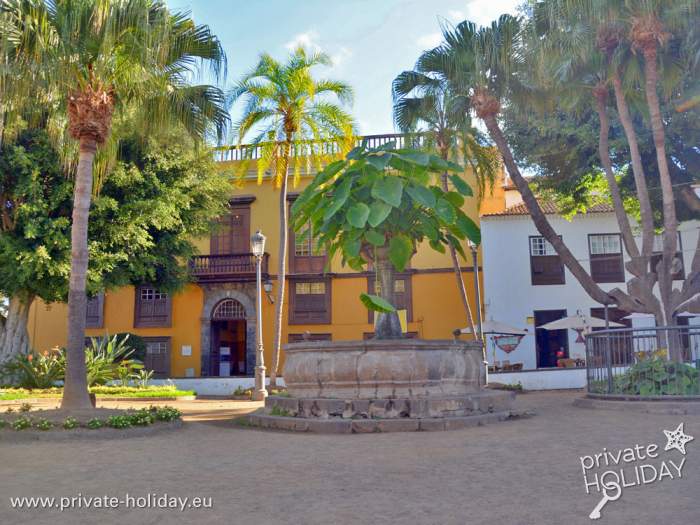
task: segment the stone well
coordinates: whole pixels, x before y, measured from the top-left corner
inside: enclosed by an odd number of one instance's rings
[[[286,358],[283,374],[289,397],[267,397],[265,408],[249,416],[249,422],[258,426],[288,430],[342,433],[361,432],[424,430],[444,430],[508,419],[515,393],[485,389],[486,373],[481,347],[478,343],[461,341],[400,339],[329,342],[303,342],[285,345]]]

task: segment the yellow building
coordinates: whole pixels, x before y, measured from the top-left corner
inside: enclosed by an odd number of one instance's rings
[[[256,180],[256,168],[253,164],[231,199],[230,214],[222,219],[223,225],[208,238],[196,241],[200,254],[189,262],[194,280],[184,290],[171,296],[147,286],[110,290],[90,301],[87,314],[88,336],[130,332],[143,337],[147,344],[147,365],[159,375],[173,377],[230,376],[252,376],[254,371],[256,327],[255,261],[250,252],[250,236],[258,229],[267,237],[266,254],[263,263],[263,279],[269,292],[263,294],[262,314],[266,365],[272,362],[273,333],[277,276],[279,228],[278,192],[268,179],[260,186]],[[316,254],[309,242],[299,242],[290,231],[284,311],[283,342],[293,342],[310,332],[312,339],[349,340],[368,337],[373,331],[373,317],[360,302],[359,295],[374,285],[372,272],[357,272],[341,265],[339,260],[331,260],[330,271],[324,273],[326,257]],[[455,328],[466,326],[466,318],[457,288],[449,254],[436,253],[425,243],[413,258],[409,269],[397,276],[397,306],[405,311],[407,333],[411,336],[428,339],[449,338]],[[34,348],[41,351],[67,343],[67,308],[65,304],[46,304],[36,301],[30,312],[29,332]],[[482,199],[481,213],[497,211],[502,207],[502,188],[498,185]],[[220,168],[233,171],[240,160],[241,150],[233,148],[217,152]],[[471,256],[468,261],[462,261],[463,276],[472,305],[472,311],[476,312]],[[465,201],[464,211],[478,221],[478,198]],[[290,191],[289,202],[311,181],[313,173],[303,174],[300,185]],[[467,171],[466,178],[476,191],[473,175]],[[373,137],[377,141],[386,140],[389,136]]]

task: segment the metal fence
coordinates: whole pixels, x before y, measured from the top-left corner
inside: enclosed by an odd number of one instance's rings
[[[634,398],[696,397],[700,396],[700,325],[644,328],[629,328],[594,331],[586,336],[587,389],[589,393]]]

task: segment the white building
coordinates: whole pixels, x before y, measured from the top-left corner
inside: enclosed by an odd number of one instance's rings
[[[494,374],[490,380],[505,383],[520,383],[526,388],[579,388],[585,386],[585,369],[557,369],[558,358],[585,358],[585,348],[573,330],[552,331],[536,328],[542,324],[577,313],[604,318],[603,306],[591,299],[571,273],[565,268],[549,243],[540,236],[517,191],[506,189],[506,202],[508,206],[504,212],[482,216],[481,221],[484,279],[484,296],[485,319],[498,321],[528,331],[516,349],[509,353],[502,351],[489,339],[487,347],[487,361],[522,365],[523,372]],[[624,268],[623,262],[629,259],[623,248],[613,208],[607,205],[597,205],[570,220],[558,215],[555,204],[543,202],[542,207],[555,231],[562,236],[565,244],[605,291],[617,287],[625,290],[625,283],[632,277]],[[684,270],[690,267],[699,232],[699,221],[681,223],[679,228],[680,250],[683,254]],[[611,307],[608,312],[610,320],[629,325],[630,321],[622,318],[628,313]],[[648,324],[654,320],[634,320],[634,325]],[[700,323],[700,318],[692,318],[690,323]]]

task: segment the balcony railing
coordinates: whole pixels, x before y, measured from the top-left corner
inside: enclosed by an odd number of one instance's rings
[[[240,254],[212,255],[204,255],[192,257],[189,263],[190,273],[199,281],[207,281],[211,282],[232,281],[250,280],[255,278],[256,270],[256,261],[255,256],[251,253],[244,253]],[[266,276],[268,272],[269,253],[265,253],[262,260],[261,273]]]
[[[364,140],[371,149],[396,140],[396,148],[410,147],[415,148],[421,148],[425,143],[427,135],[419,133],[411,134],[387,134],[359,136],[355,138],[355,144],[360,145]],[[257,160],[262,156],[263,144],[254,145],[240,145],[226,146],[215,148],[214,155],[216,161],[221,162],[252,160]],[[295,144],[292,152],[292,156],[307,156],[313,153],[323,155],[340,153],[341,149],[338,140],[323,140],[321,141],[307,141]]]

